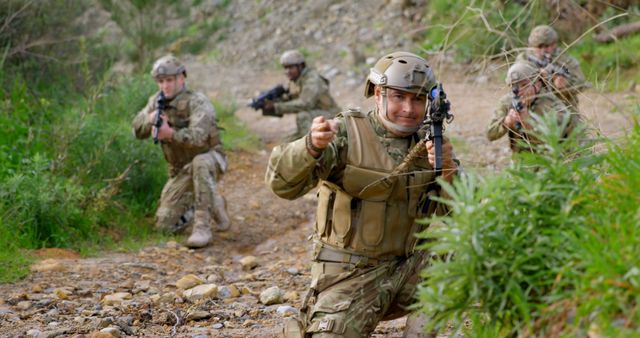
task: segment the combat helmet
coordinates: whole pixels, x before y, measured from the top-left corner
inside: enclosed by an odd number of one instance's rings
[[[399,51],[384,56],[377,61],[373,68],[371,68],[365,84],[365,97],[371,97],[374,93],[374,87],[377,86],[387,87],[418,94],[427,94],[436,84],[436,80],[434,75],[426,60],[419,56],[412,53]]]
[[[533,81],[537,79],[540,75],[539,70],[531,64],[524,62],[517,62],[510,67],[507,73],[506,81],[507,85],[513,85],[523,80],[528,80]]]
[[[539,25],[534,28],[531,32],[528,38],[528,43],[530,47],[539,47],[542,45],[550,45],[558,41],[558,35],[556,31],[550,26],[546,25]]]
[[[167,55],[158,59],[154,64],[152,68],[151,73],[152,77],[156,79],[161,76],[165,76],[176,75],[182,73],[186,78],[186,68],[175,56],[171,55]]]
[[[297,50],[287,50],[282,54],[280,58],[280,62],[283,67],[305,63],[304,56]]]

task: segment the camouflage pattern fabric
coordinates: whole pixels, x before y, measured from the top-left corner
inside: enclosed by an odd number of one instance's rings
[[[184,90],[169,102],[167,107],[163,112],[168,118],[168,123],[175,130],[172,141],[160,141],[164,156],[168,163],[170,177],[163,189],[157,214],[156,227],[169,231],[189,208],[193,207],[194,211],[205,211],[210,215],[214,210],[214,204],[223,198],[216,193],[216,182],[221,178],[227,167],[226,159],[223,152],[218,130],[216,124],[216,116],[215,111],[209,99],[204,94]],[[150,137],[152,126],[149,116],[156,113],[156,93],[150,97],[147,105],[138,113],[133,122],[134,133],[137,138],[142,139]]]
[[[426,262],[422,252],[418,252],[381,261],[369,261],[364,265],[357,263],[341,263],[318,259],[317,255],[312,265],[312,280],[306,301],[301,310],[301,316],[296,327],[302,327],[306,332],[305,337],[368,337],[373,331],[379,321],[401,316],[409,312],[407,306],[413,303],[416,286],[419,280],[418,273]],[[278,146],[272,152],[265,177],[265,181],[278,196],[289,199],[301,197],[315,187],[321,179],[342,186],[345,172],[349,138],[343,115],[339,114],[336,118],[337,124],[337,133],[333,140],[318,159],[313,158],[305,149],[305,140],[301,139]],[[407,153],[412,137],[394,137],[383,127],[375,110],[368,113],[366,117],[387,153],[396,163],[400,162]],[[304,337],[288,322],[285,329],[288,337]],[[440,214],[446,213],[447,209],[445,205],[436,202],[433,212]],[[316,249],[324,244],[316,241]]]
[[[423,253],[417,253],[407,257],[385,262],[372,267],[359,268],[351,264],[323,262],[313,262],[312,269],[311,295],[307,304],[306,312],[302,312],[304,317],[306,336],[315,338],[334,337],[369,337],[376,327],[379,321],[398,318],[409,313],[408,307],[414,303],[416,288],[420,280],[419,275],[427,260]]]
[[[579,98],[578,97],[580,92],[589,86],[580,67],[579,62],[574,58],[566,53],[558,57],[560,52],[557,48],[551,56],[551,58],[557,66],[563,67],[567,69],[569,73],[568,79],[568,86],[562,90],[558,90],[557,88],[552,88],[553,93],[568,107],[574,111],[578,111]],[[537,63],[531,60],[537,60],[537,58],[533,52],[533,49],[519,54],[516,59],[516,62],[526,62],[537,68],[540,68]]]
[[[274,106],[276,114],[280,116],[284,114],[297,114],[296,119],[297,132],[288,137],[288,141],[294,140],[303,136],[308,132],[312,119],[318,116],[324,116],[327,118],[333,118],[339,109],[335,101],[330,94],[328,80],[312,69],[306,66],[296,81],[290,82],[288,88],[290,92],[282,98],[282,102],[276,102]]]
[[[532,146],[523,146],[519,144],[518,140],[523,140],[530,145],[540,142],[524,132],[519,133],[507,129],[503,123],[510,109],[512,109],[512,94],[506,94],[500,100],[487,129],[487,138],[491,141],[496,140],[507,134],[510,140],[510,145],[513,152],[532,151]],[[529,109],[529,114],[542,115],[551,111],[558,113],[558,120],[561,121],[565,115],[569,115],[569,122],[564,132],[567,136],[582,120],[580,116],[576,111],[568,109],[567,106],[551,93],[545,92],[543,94],[539,94]]]

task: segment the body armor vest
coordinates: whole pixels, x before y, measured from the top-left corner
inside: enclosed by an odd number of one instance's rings
[[[213,150],[223,153],[222,146],[218,129],[215,125],[215,118],[210,130],[207,142],[201,146],[190,146],[174,142],[162,142],[162,146],[165,159],[170,165],[170,173],[173,177],[181,168],[192,161],[195,156]],[[181,94],[162,111],[167,116],[169,125],[176,130],[190,127],[190,118],[191,114],[190,103],[194,95],[199,95],[187,89]]]
[[[436,203],[430,202],[429,196],[438,193],[433,190],[435,184],[433,171],[425,158],[418,161],[409,174],[392,177],[388,176],[397,164],[390,156],[376,134],[369,118],[359,112],[352,111],[344,114],[348,140],[347,161],[341,186],[328,181],[321,181],[318,192],[318,205],[315,229],[316,235],[324,245],[347,252],[378,259],[407,255],[412,252],[416,242],[414,234],[422,229],[422,225],[416,224],[414,220],[433,212]]]

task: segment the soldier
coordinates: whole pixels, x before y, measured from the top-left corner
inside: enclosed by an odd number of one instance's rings
[[[163,189],[156,215],[156,227],[164,231],[175,233],[183,230],[193,216],[193,226],[191,234],[186,243],[189,247],[204,247],[212,240],[211,215],[221,230],[227,230],[231,224],[226,212],[226,201],[216,191],[216,183],[226,170],[227,164],[216,122],[216,115],[213,105],[204,94],[187,89],[185,82],[187,74],[185,66],[174,56],[168,55],[159,59],[154,63],[151,74],[158,85],[159,91],[150,97],[147,104],[137,115],[133,121],[135,137],[142,140],[153,134],[159,141],[169,169],[169,179]],[[159,110],[161,110],[162,125],[157,129],[154,125]]]
[[[500,99],[498,108],[494,111],[494,115],[488,127],[487,136],[490,141],[496,140],[508,133],[511,149],[513,153],[524,151],[533,151],[533,145],[540,142],[526,132],[531,129],[530,120],[532,114],[539,115],[552,111],[557,113],[559,122],[568,114],[569,121],[563,135],[568,135],[577,125],[581,120],[578,113],[570,109],[554,95],[544,88],[540,71],[530,63],[520,62],[514,64],[509,68],[506,79],[507,85],[511,86],[514,93],[505,95]],[[522,139],[526,144],[517,141]]]
[[[285,337],[365,337],[371,334],[379,321],[397,318],[411,312],[407,307],[413,303],[420,272],[426,262],[425,253],[414,251],[417,240],[415,234],[424,228],[414,220],[430,215],[447,213],[446,205],[431,200],[433,196],[443,196],[434,173],[434,145],[428,141],[424,154],[411,164],[410,174],[393,176],[389,175],[421,137],[419,129],[424,118],[428,91],[436,85],[435,77],[424,59],[408,52],[397,52],[382,57],[370,71],[365,87],[365,97],[375,96],[375,108],[367,113],[352,108],[330,121],[323,116],[316,117],[305,137],[276,147],[271,154],[265,180],[278,196],[288,199],[298,198],[318,185],[318,201],[314,235],[314,250],[311,270],[312,280],[298,319],[285,323]],[[442,148],[443,163],[442,178],[449,183],[457,173],[458,167],[453,157],[451,144],[445,139]]]
[[[336,103],[330,94],[329,87],[329,81],[313,69],[307,66],[303,56],[298,50],[288,50],[281,55],[280,62],[285,70],[285,74],[289,80],[288,91],[281,99],[282,102],[267,102],[263,109],[263,115],[280,116],[287,114],[296,114],[296,119],[297,131],[288,137],[289,141],[297,139],[305,135],[311,125],[312,119],[318,116],[323,116],[326,118],[333,118],[339,109]]]
[[[566,53],[563,53],[557,48],[558,36],[556,32],[552,27],[546,25],[542,25],[534,28],[531,32],[528,39],[529,49],[525,52],[518,55],[515,62],[528,62],[536,67],[541,69],[545,83],[549,85],[555,95],[559,98],[570,108],[575,111],[578,111],[578,94],[588,85],[580,68],[579,62],[574,58]]]

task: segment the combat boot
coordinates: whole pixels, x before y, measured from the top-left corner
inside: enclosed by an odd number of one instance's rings
[[[191,235],[186,242],[186,246],[193,248],[199,248],[204,247],[208,245],[212,239],[212,234],[211,230],[209,213],[205,211],[195,211],[194,223]]]
[[[217,230],[222,231],[226,231],[230,229],[231,223],[230,219],[227,212],[226,205],[226,201],[224,197],[219,195],[215,196],[214,210],[213,217],[217,224]]]

